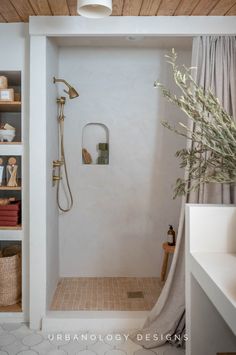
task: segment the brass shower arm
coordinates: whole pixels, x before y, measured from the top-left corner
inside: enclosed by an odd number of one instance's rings
[[[68,87],[68,91],[64,90],[64,91],[69,97],[71,99],[75,98],[79,96],[78,92],[75,89],[75,88],[70,85],[67,81],[63,79],[59,79],[55,77],[53,77],[53,82],[54,84],[59,82],[63,83]]]
[[[67,88],[71,88],[71,86],[67,81],[63,79],[59,79],[55,77],[53,77],[53,82],[54,84],[58,82],[62,82],[63,83],[67,86],[69,87]]]

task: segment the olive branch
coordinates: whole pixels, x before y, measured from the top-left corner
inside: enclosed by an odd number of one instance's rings
[[[173,48],[171,54],[166,56],[171,67],[174,80],[177,86],[180,90],[180,96],[174,95],[162,84],[155,80],[154,86],[160,89],[169,102],[173,103],[185,113],[189,119],[186,123],[180,122],[177,128],[164,120],[162,123],[168,129],[178,134],[187,138],[187,147],[176,152],[176,156],[180,159],[180,167],[186,169],[185,177],[177,179],[174,191],[174,198],[188,193],[192,190],[198,189],[202,184],[215,183],[235,184],[236,180],[236,125],[232,117],[226,111],[210,89],[205,90],[196,83],[191,74],[192,67],[188,68],[184,66],[180,67],[176,64],[177,54]]]

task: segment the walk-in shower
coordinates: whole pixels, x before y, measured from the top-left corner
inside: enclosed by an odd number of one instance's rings
[[[52,180],[53,178],[53,183],[57,184],[57,204],[59,209],[63,212],[68,212],[72,209],[73,205],[73,197],[71,189],[68,175],[66,158],[65,154],[64,143],[64,121],[65,117],[64,112],[64,108],[66,101],[66,97],[62,96],[58,98],[57,97],[58,111],[59,135],[59,159],[53,161],[53,173]],[[70,85],[66,80],[53,77],[54,84],[60,82],[64,83],[68,87],[68,91],[64,89],[64,91],[69,97],[71,99],[78,97],[79,95],[75,88]],[[67,203],[68,203],[67,207],[62,207],[60,199],[60,192],[61,182],[63,178],[63,173],[62,169],[64,166],[65,186],[65,191],[67,198]],[[58,169],[57,174],[55,173],[55,169]]]

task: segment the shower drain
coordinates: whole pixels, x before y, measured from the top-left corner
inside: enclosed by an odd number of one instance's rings
[[[144,298],[144,295],[142,291],[136,291],[134,292],[127,292],[128,299],[129,298]]]

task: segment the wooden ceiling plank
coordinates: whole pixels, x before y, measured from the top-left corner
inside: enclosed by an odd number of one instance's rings
[[[76,16],[78,15],[77,10],[77,0],[67,0],[67,2],[69,10],[71,16]]]
[[[0,12],[1,14],[7,22],[21,22],[21,18],[19,16],[17,12],[13,6],[10,2],[9,0],[1,0],[0,3]]]
[[[157,13],[158,16],[173,16],[181,1],[182,0],[164,0],[162,1]]]
[[[181,1],[174,14],[174,15],[179,16],[190,16],[199,2],[199,0],[185,0]]]
[[[236,3],[227,13],[226,15],[229,16],[236,16]]]
[[[144,0],[141,8],[140,15],[141,16],[155,16],[158,10],[161,3],[161,0]]]
[[[6,21],[2,15],[0,13],[0,23],[5,23]]]
[[[29,18],[29,16],[34,16],[35,14],[33,10],[33,9],[28,1],[29,0],[10,0],[10,1],[20,17],[24,22],[28,22]]]
[[[213,9],[217,4],[220,1],[218,0],[200,0],[200,1],[197,5],[193,11],[191,15],[196,16],[207,16]]]
[[[112,11],[112,16],[121,16],[122,14],[124,4],[124,0],[113,0]]]
[[[49,4],[50,7],[53,15],[56,16],[66,16],[70,15],[69,9],[66,0],[48,0]]]
[[[123,8],[123,16],[137,16],[139,15],[142,4],[142,0],[125,0]]]
[[[49,5],[47,0],[28,0],[36,15],[43,16],[48,16],[52,15]]]
[[[220,0],[212,10],[209,14],[211,16],[223,16],[236,4],[236,0]]]

